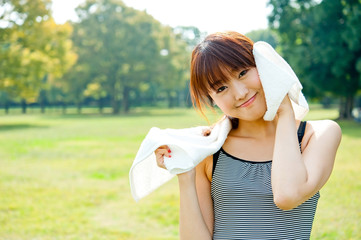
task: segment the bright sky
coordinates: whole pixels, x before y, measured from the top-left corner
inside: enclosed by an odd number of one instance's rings
[[[267,17],[272,8],[266,6],[267,0],[177,0],[122,0],[126,5],[141,10],[145,10],[164,25],[169,25],[173,27],[180,26],[194,26],[205,32],[212,33],[217,31],[232,30],[237,31],[244,34],[252,30],[263,29],[267,28]],[[53,0],[53,14],[54,18],[57,23],[63,23],[69,19],[76,20],[76,15],[74,9],[85,0]]]

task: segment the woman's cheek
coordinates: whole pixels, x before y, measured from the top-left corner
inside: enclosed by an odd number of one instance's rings
[[[224,103],[221,103],[216,105],[221,109],[221,111],[227,115],[229,115],[231,111],[230,105],[229,107],[228,104]]]

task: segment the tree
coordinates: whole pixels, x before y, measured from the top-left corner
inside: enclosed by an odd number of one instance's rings
[[[306,85],[305,89],[311,89],[310,94],[321,96],[329,92],[341,99],[339,115],[340,119],[348,119],[352,117],[351,112],[352,112],[355,95],[360,88],[361,76],[361,33],[358,28],[361,24],[361,4],[359,0],[330,0],[321,2],[309,0],[270,0],[273,10],[269,18],[271,26],[279,32],[283,54],[290,62]]]
[[[206,37],[207,33],[205,32],[201,32],[197,27],[191,26],[177,26],[173,31],[176,35],[178,42],[183,45],[182,41],[186,43],[185,49],[183,46],[183,56],[181,61],[183,68],[181,72],[185,81],[183,87],[180,91],[179,94],[184,96],[184,100],[187,107],[191,107],[193,105],[191,99],[189,87],[190,79],[190,69],[191,53],[196,45],[202,41]],[[184,64],[186,60],[187,64]]]
[[[78,64],[89,70],[83,72],[83,76],[76,76],[87,80],[82,93],[97,99],[110,98],[114,115],[118,113],[121,107],[124,112],[128,112],[131,104],[140,104],[144,98],[153,100],[157,99],[161,92],[166,94],[169,106],[176,105],[180,95],[180,89],[184,89],[187,77],[185,73],[189,70],[189,55],[188,46],[181,34],[174,32],[172,28],[163,25],[144,11],[139,11],[126,6],[121,1],[113,0],[105,0],[99,1],[90,0],[76,9],[80,22],[74,24],[73,42],[79,55]],[[190,27],[188,32],[194,31]]]
[[[191,26],[179,26],[174,28],[174,33],[179,36],[179,38],[186,42],[187,46],[189,52],[191,52],[197,44],[201,42],[202,39],[206,37],[207,34],[205,32],[201,32],[197,27]]]
[[[0,14],[0,18],[2,24],[0,35],[0,67],[2,70],[0,73],[0,90],[5,91],[9,96],[21,98],[24,113],[26,110],[26,102],[34,102],[43,86],[45,77],[60,77],[75,61],[76,56],[71,50],[71,42],[69,38],[71,32],[71,28],[70,24],[56,25],[49,12],[50,4],[50,0],[2,0],[1,3],[3,10]]]
[[[270,29],[258,29],[260,30],[255,30],[250,32],[246,34],[245,35],[255,42],[260,41],[264,41],[270,44],[273,48],[277,48],[277,47],[279,43],[279,38],[276,32]]]
[[[169,27],[164,27],[162,31],[159,35],[159,39],[161,48],[160,54],[161,56],[157,65],[157,77],[156,81],[162,90],[163,90],[164,94],[168,101],[168,107],[170,108],[180,104],[179,98],[182,96],[183,90],[186,86],[187,81],[189,78],[190,54],[189,48],[189,44],[178,31],[173,29]]]
[[[157,61],[160,57],[160,50],[156,38],[157,33],[159,33],[161,27],[160,23],[144,11],[139,11],[124,5],[121,1],[111,0],[104,0],[100,1],[88,0],[85,4],[77,8],[77,13],[81,22],[73,24],[75,29],[73,39],[79,52],[79,64],[86,66],[89,70],[84,77],[89,79],[87,86],[101,86],[101,91],[112,99],[112,106],[114,115],[119,112],[121,101],[123,111],[128,113],[130,105],[130,95],[131,91],[138,88],[143,82],[150,81],[156,68]]]

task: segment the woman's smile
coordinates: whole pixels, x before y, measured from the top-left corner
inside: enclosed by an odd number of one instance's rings
[[[239,106],[237,107],[242,107],[243,108],[247,107],[252,104],[255,100],[257,95],[257,93],[255,94],[249,99],[245,102]]]

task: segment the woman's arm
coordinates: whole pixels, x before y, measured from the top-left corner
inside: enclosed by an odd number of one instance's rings
[[[189,172],[178,175],[180,194],[180,239],[193,239],[197,240],[208,239],[212,239],[213,231],[213,205],[210,192],[210,183],[206,175],[206,159],[194,169]]]
[[[332,171],[336,154],[341,138],[341,131],[339,126],[335,122],[328,120],[313,122],[307,126],[310,136],[307,145],[303,150],[302,154],[300,153],[296,131],[296,123],[290,101],[287,96],[282,103],[278,114],[278,118],[273,158],[271,180],[272,178],[272,188],[276,205],[282,209],[286,210],[291,209],[296,207],[311,197],[325,185]]]
[[[209,170],[209,161],[212,160],[212,156],[209,156],[199,164],[198,164],[196,168],[186,173],[178,174],[178,178],[180,193],[180,235],[180,239],[193,240],[191,239],[200,240],[205,240],[212,239],[213,231],[213,203],[211,197],[211,193],[210,180],[207,176],[207,170]],[[167,146],[162,146],[155,151],[157,159],[157,163],[159,167],[165,168],[163,156],[171,157],[171,152]]]

